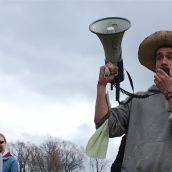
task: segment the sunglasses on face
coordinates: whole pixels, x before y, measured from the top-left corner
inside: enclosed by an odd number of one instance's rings
[[[0,141],[0,144],[2,144],[6,141]]]

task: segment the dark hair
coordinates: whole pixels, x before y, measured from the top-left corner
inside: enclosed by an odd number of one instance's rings
[[[0,136],[3,137],[3,138],[6,144],[6,142],[7,142],[5,137],[4,134],[0,133]]]

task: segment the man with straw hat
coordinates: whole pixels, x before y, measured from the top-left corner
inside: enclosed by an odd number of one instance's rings
[[[147,95],[147,98],[142,99],[132,98],[133,99],[128,98],[117,107],[108,109],[106,95],[106,87],[107,83],[111,82],[118,73],[118,67],[111,63],[108,63],[100,68],[98,84],[97,85],[97,95],[95,109],[95,121],[97,128],[101,127],[107,120],[108,132],[110,138],[115,137],[122,136],[123,134],[127,134],[124,156],[121,169],[121,172],[172,172],[172,165],[171,161],[172,157],[172,122],[171,118],[172,106],[172,31],[158,31],[145,38],[139,47],[138,55],[140,63],[147,68],[155,73],[154,78],[154,83],[147,91],[136,93],[142,95]],[[104,77],[104,71],[107,66],[112,74],[110,76]]]

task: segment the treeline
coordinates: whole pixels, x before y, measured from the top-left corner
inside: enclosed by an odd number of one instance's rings
[[[17,158],[20,165],[20,172],[104,172],[108,165],[108,161],[104,160],[92,159],[85,155],[84,150],[84,149],[71,142],[66,141],[55,138],[50,137],[47,139],[42,143],[38,145],[30,142],[17,141],[16,143],[10,143],[9,146],[9,151],[13,153],[16,157]]]

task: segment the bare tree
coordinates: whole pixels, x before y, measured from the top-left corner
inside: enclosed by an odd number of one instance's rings
[[[29,157],[29,156],[31,152],[31,147],[27,145],[29,145],[29,141],[27,144],[23,142],[18,141],[18,142],[14,144],[13,142],[10,146],[11,151],[16,155],[16,156],[20,165],[20,172],[26,172],[30,171],[28,169],[28,163],[27,165]]]
[[[28,163],[29,169],[30,167],[30,172],[46,172],[46,165],[44,156],[43,151],[40,149],[41,148],[35,145],[32,145],[31,150],[32,148],[32,151],[29,158]]]
[[[76,144],[55,138],[49,137],[49,138],[39,145],[32,144],[29,142],[25,142],[27,143],[21,142],[11,143],[10,146],[10,151],[15,154],[19,162],[20,166],[20,172],[77,172],[84,171],[85,168],[84,163],[86,158],[83,150],[79,147]]]
[[[60,157],[63,163],[62,166],[62,171],[67,172],[80,171],[84,169],[84,159],[85,157],[83,151],[81,151],[81,148],[77,147],[78,146],[73,143],[69,142],[64,142],[64,141],[60,144],[61,146]]]
[[[41,148],[43,152],[46,163],[44,164],[46,164],[47,172],[56,172],[60,171],[61,166],[60,151],[59,147],[59,143],[57,139],[49,138],[46,142],[41,145]]]
[[[100,159],[96,159],[90,158],[90,172],[101,172],[105,171],[105,170],[108,165],[108,161],[105,159],[106,160]]]

